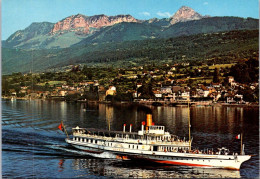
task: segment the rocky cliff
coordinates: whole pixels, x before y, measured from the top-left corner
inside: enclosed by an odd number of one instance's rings
[[[52,34],[59,33],[57,32],[61,33],[64,31],[72,31],[79,32],[87,34],[92,32],[93,30],[102,28],[102,27],[115,25],[115,24],[123,22],[137,22],[139,21],[130,15],[125,15],[109,16],[103,15],[87,16],[79,14],[76,15],[73,15],[66,18],[56,23],[51,31]]]

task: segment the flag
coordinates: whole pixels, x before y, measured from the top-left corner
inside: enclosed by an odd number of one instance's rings
[[[236,137],[236,139],[240,139],[240,135],[239,133]]]
[[[58,127],[60,130],[64,132],[64,127],[62,121]]]

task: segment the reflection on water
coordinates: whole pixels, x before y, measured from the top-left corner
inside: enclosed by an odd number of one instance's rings
[[[122,130],[123,124],[127,124],[126,132],[129,130],[129,125],[133,123],[133,131],[140,131],[140,123],[146,119],[146,113],[152,113],[155,124],[161,125],[165,125],[167,130],[173,134],[183,137],[188,137],[188,115],[190,111],[191,125],[191,129],[193,140],[193,146],[200,149],[226,147],[235,152],[240,152],[240,141],[235,139],[236,135],[243,132],[243,143],[245,143],[245,152],[248,154],[258,154],[259,150],[259,127],[258,120],[259,112],[258,108],[210,107],[191,107],[189,112],[188,107],[150,107],[129,105],[127,104],[114,106],[102,104],[71,103],[51,101],[33,100],[29,101],[17,100],[12,102],[9,100],[2,100],[2,143],[3,157],[2,161],[3,176],[8,178],[19,177],[37,177],[44,178],[53,177],[52,174],[59,178],[70,177],[68,178],[81,177],[85,177],[92,178],[101,176],[126,178],[130,177],[149,178],[182,178],[187,177],[202,178],[239,177],[256,178],[259,176],[259,155],[254,156],[248,161],[242,164],[240,171],[234,171],[210,169],[191,168],[175,166],[165,166],[143,163],[132,161],[117,161],[112,154],[92,155],[85,152],[75,150],[66,144],[64,140],[65,134],[58,130],[57,127],[62,119],[69,133],[71,132],[71,128],[77,126],[104,129],[108,129],[110,124],[111,130]],[[28,167],[34,169],[29,171]]]
[[[124,178],[182,178],[240,178],[240,171],[225,170],[217,169],[212,169],[192,168],[176,166],[165,166],[155,165],[157,166],[141,165],[136,163],[132,161],[128,161],[123,163],[119,161],[111,160],[104,161],[99,159],[74,159],[72,163],[75,170],[84,170],[88,172],[94,173],[101,176],[106,176]]]

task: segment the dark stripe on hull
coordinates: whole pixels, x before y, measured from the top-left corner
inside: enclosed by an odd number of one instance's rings
[[[180,162],[165,160],[159,160],[146,158],[139,156],[131,156],[128,158],[140,160],[141,159],[148,161],[162,164],[175,165],[187,166],[196,167],[208,167],[212,168],[214,166],[208,165],[196,164],[188,163]]]

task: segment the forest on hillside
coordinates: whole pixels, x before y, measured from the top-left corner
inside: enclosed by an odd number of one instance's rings
[[[143,65],[149,63],[163,64],[164,63],[175,63],[184,62],[201,63],[201,62],[210,64],[219,63],[229,63],[251,58],[258,59],[259,39],[258,30],[242,30],[205,34],[201,34],[189,36],[183,36],[174,38],[133,41],[106,43],[98,43],[82,45],[64,49],[25,50],[19,49],[2,49],[3,57],[3,74],[6,74],[14,72],[40,72],[57,70],[60,71],[66,66],[80,64],[84,64],[90,67],[105,67],[109,66],[118,67],[122,66],[127,67]]]
[[[90,52],[87,52],[70,59],[70,62],[81,63],[91,63],[89,62],[100,63],[105,62],[105,63],[121,61],[132,61],[146,64],[147,62],[162,63],[169,61],[174,62],[182,61],[186,62],[191,61],[191,62],[202,61],[210,61],[210,63],[229,63],[241,59],[255,57],[253,58],[258,58],[258,30],[249,30],[245,31],[233,31],[209,34],[202,34],[190,36],[183,36],[175,38],[135,41],[131,41],[122,43],[102,44],[97,49]],[[89,46],[85,46],[84,48],[89,48]]]

